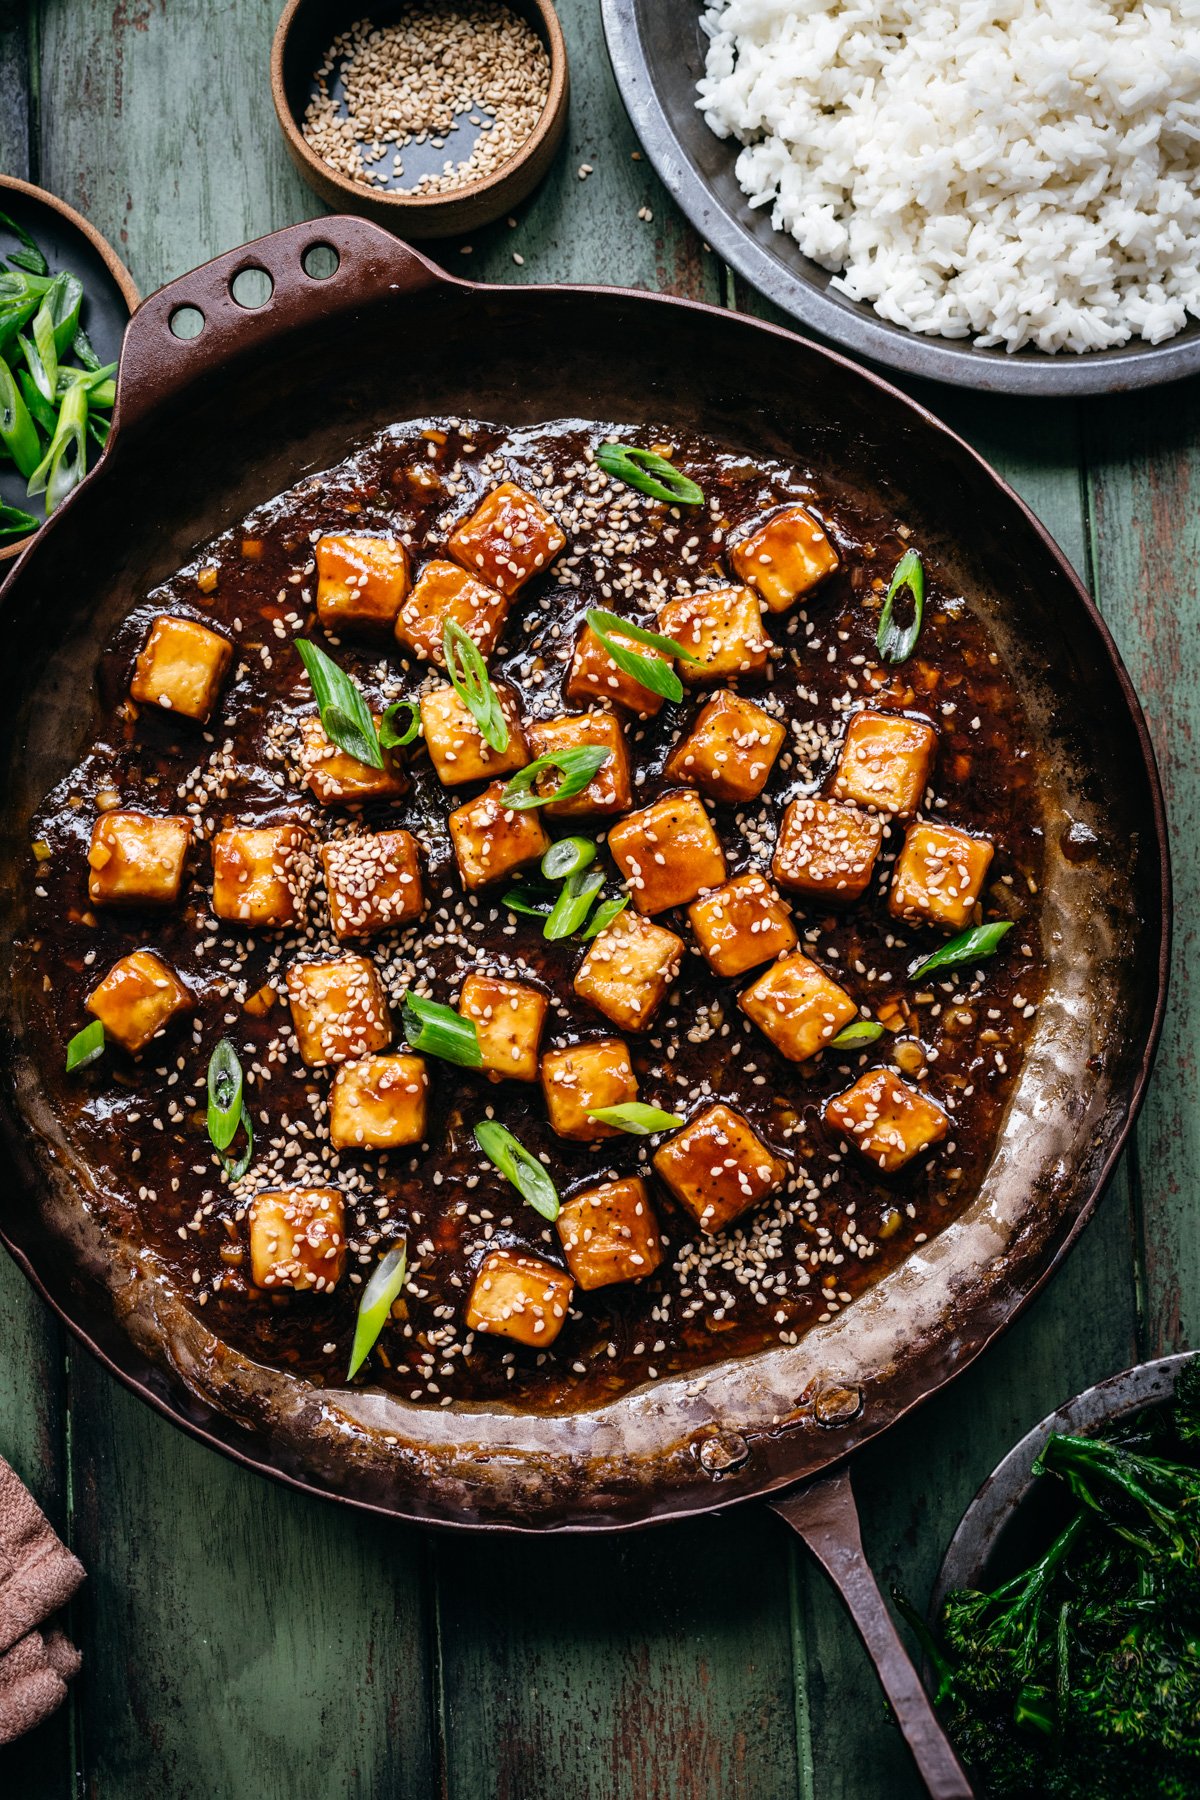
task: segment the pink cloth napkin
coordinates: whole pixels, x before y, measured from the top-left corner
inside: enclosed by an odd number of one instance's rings
[[[64,1605],[85,1578],[82,1565],[58,1539],[42,1512],[7,1463],[0,1457],[0,1745],[7,1743],[43,1721],[65,1698],[67,1680],[78,1671],[81,1657],[59,1630],[39,1630],[50,1615]]]

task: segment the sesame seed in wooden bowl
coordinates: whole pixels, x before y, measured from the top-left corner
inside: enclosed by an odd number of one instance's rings
[[[568,69],[562,30],[549,0],[385,0],[362,14],[364,0],[289,0],[277,27],[272,52],[272,88],[275,107],[291,157],[308,184],[336,210],[360,213],[410,238],[442,237],[470,231],[512,210],[543,178],[562,138],[568,106]]]

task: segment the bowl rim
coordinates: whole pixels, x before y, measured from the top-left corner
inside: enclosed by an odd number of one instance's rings
[[[407,217],[415,229],[419,220],[433,220],[441,210],[486,196],[507,181],[539,151],[554,128],[564,100],[568,71],[565,37],[552,0],[528,0],[541,19],[550,61],[550,80],[545,104],[531,133],[495,171],[449,190],[430,194],[404,193],[354,182],[333,168],[309,145],[289,101],[284,74],[284,56],[295,22],[310,0],[287,0],[273,35],[270,59],[270,83],[277,120],[294,157],[317,177],[345,197],[348,211],[359,211],[364,201],[394,210],[399,221]]]
[[[600,0],[606,44],[618,91],[645,153],[670,195],[706,243],[760,294],[843,351],[905,374],[977,391],[1047,397],[1117,393],[1175,381],[1200,372],[1200,324],[1156,345],[1141,341],[1083,354],[1050,354],[1032,348],[1015,353],[975,346],[971,340],[927,337],[883,320],[866,303],[831,296],[755,236],[744,220],[727,210],[698,171],[656,86],[642,39],[641,16],[645,0]],[[771,233],[789,243],[786,233]]]

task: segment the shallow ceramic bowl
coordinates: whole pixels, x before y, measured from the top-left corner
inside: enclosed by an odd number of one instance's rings
[[[507,0],[509,7],[535,29],[550,57],[550,86],[545,106],[536,127],[517,152],[492,173],[446,193],[416,194],[357,183],[334,170],[309,146],[300,124],[315,86],[315,73],[333,39],[365,15],[377,24],[391,23],[403,10],[402,0],[350,0],[288,0],[275,33],[271,58],[271,80],[274,105],[289,153],[303,178],[326,203],[338,211],[363,215],[408,238],[424,239],[454,236],[476,229],[509,212],[532,192],[547,172],[562,139],[568,110],[569,86],[566,46],[551,0]],[[465,155],[471,141],[458,126],[436,158],[437,165],[453,150]],[[415,147],[405,160],[421,160]]]

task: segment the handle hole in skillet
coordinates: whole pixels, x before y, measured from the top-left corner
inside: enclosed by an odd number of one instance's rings
[[[174,336],[182,340],[189,340],[198,337],[205,327],[205,316],[198,308],[188,305],[182,305],[173,310],[169,318],[169,328]]]
[[[230,292],[235,302],[244,309],[256,309],[269,302],[274,290],[274,283],[269,273],[261,267],[251,266],[237,272],[230,284]]]
[[[302,268],[309,277],[316,280],[324,280],[335,274],[340,264],[340,257],[337,251],[332,245],[325,243],[315,243],[306,248],[301,259]]]

